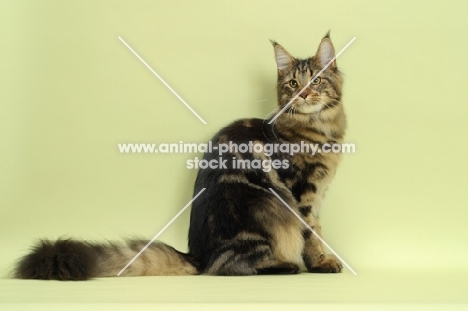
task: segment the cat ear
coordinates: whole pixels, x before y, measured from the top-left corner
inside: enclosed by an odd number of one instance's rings
[[[295,59],[280,45],[276,42],[275,41],[271,41],[274,47],[275,55],[278,71],[283,71],[289,69],[292,65]]]
[[[335,55],[335,51],[332,43],[329,36],[329,32],[322,40],[315,56],[322,68],[326,66],[329,62],[333,60],[333,61],[329,66],[329,68],[334,69],[336,69],[336,60],[334,59]]]

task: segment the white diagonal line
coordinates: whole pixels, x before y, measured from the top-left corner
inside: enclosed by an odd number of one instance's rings
[[[354,41],[357,37],[353,37],[332,59],[310,80],[308,84],[285,105],[275,116],[275,117],[270,120],[268,124],[272,124],[292,103],[303,91],[307,89],[314,80],[321,74],[339,57],[341,53],[347,49]]]
[[[204,124],[207,124],[193,109],[169,84],[157,73],[132,49],[125,41],[126,40],[122,39],[119,35],[118,39],[136,56],[153,74],[171,91],[188,109]]]
[[[202,192],[206,190],[206,188],[202,188],[204,189],[201,189],[197,195],[196,195],[176,214],[168,224],[161,229],[161,231],[156,234],[151,241],[149,241],[141,251],[135,255],[131,261],[116,275],[119,276],[137,259],[149,246],[152,243],[174,222],[191,204],[194,200],[198,198]]]
[[[286,207],[304,224],[320,241],[323,244],[344,264],[354,275],[357,275],[357,273],[336,253],[320,236],[291,208],[272,188],[268,188]]]

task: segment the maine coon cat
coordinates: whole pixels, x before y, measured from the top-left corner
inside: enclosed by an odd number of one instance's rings
[[[194,195],[203,188],[207,188],[192,204],[188,241],[189,251],[186,255],[161,242],[152,243],[120,276],[165,275],[194,275],[198,274],[221,275],[288,274],[298,273],[304,265],[309,272],[330,273],[340,272],[343,266],[334,256],[326,254],[320,242],[269,189],[271,188],[317,232],[321,233],[320,216],[320,203],[337,167],[340,155],[336,153],[317,153],[313,155],[306,152],[291,154],[277,150],[270,155],[260,152],[241,152],[232,148],[220,157],[226,160],[226,167],[200,169],[194,187]],[[305,59],[293,58],[279,43],[273,42],[278,74],[277,81],[278,112],[293,99],[291,105],[272,122],[274,115],[267,119],[244,119],[236,121],[219,131],[212,139],[213,146],[229,143],[238,145],[251,142],[262,145],[273,144],[312,144],[341,143],[345,132],[346,120],[341,100],[343,79],[334,59],[334,48],[328,35],[322,39],[315,56]],[[71,239],[61,239],[55,241],[41,240],[33,247],[30,253],[20,259],[15,269],[15,277],[27,279],[85,280],[90,278],[115,276],[149,241],[139,240],[103,244]],[[268,170],[256,167],[233,167],[233,159],[276,161],[281,164]],[[204,160],[217,159],[221,156],[215,151],[205,153]],[[331,61],[329,66],[316,78],[316,74]]]

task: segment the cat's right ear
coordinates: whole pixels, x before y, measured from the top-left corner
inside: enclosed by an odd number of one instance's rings
[[[294,59],[283,47],[276,42],[272,40],[270,40],[274,48],[276,61],[278,70],[280,72],[290,69],[293,65]]]

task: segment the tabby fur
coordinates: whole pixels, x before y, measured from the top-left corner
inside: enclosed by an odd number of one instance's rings
[[[292,155],[278,151],[269,156],[254,152],[241,153],[237,150],[231,150],[221,156],[227,162],[227,167],[222,169],[200,169],[195,183],[194,195],[207,188],[192,204],[188,242],[189,252],[184,254],[161,242],[152,243],[120,276],[165,275],[193,275],[200,274],[233,276],[263,274],[297,274],[304,266],[309,272],[328,273],[340,272],[343,265],[333,256],[325,253],[322,244],[272,192],[271,188],[320,235],[320,205],[329,184],[335,174],[340,157],[338,153],[299,153]],[[231,142],[238,145],[251,142],[258,144],[289,143],[313,143],[321,146],[326,143],[342,143],[347,121],[341,101],[343,79],[334,59],[335,51],[328,35],[323,38],[315,55],[306,59],[295,59],[279,43],[273,42],[278,72],[277,87],[278,107],[268,119],[244,119],[236,121],[219,131],[211,140],[214,147]],[[62,239],[54,241],[42,240],[37,243],[26,256],[19,260],[15,272],[16,278],[33,279],[82,280],[91,278],[116,276],[123,267],[146,245],[147,241],[135,240],[119,243],[98,243],[69,239]],[[278,160],[289,165],[267,171],[260,168],[236,168],[232,166],[233,159],[254,160]],[[205,152],[204,160],[219,160],[218,151]],[[331,65],[303,91],[299,93],[327,63]],[[273,116],[295,98],[292,103],[276,120]]]

